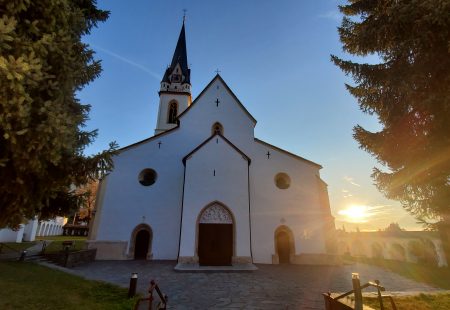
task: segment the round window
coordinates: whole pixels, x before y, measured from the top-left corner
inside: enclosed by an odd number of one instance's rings
[[[278,173],[275,177],[275,184],[278,188],[282,189],[286,189],[290,187],[291,180],[288,174],[284,173]]]
[[[138,179],[140,184],[144,186],[149,186],[155,183],[155,182],[157,178],[157,174],[155,170],[148,168],[144,169],[139,173]]]

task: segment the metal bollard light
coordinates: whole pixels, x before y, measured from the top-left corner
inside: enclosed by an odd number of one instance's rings
[[[355,310],[363,310],[362,294],[360,282],[359,275],[358,273],[352,273],[352,281],[355,299]]]
[[[19,261],[24,261],[25,257],[27,253],[26,249],[25,251],[24,249],[21,253],[20,258],[19,256]]]
[[[128,298],[133,298],[135,296],[136,292],[137,284],[138,274],[136,273],[132,273],[130,280],[130,282],[128,294]]]

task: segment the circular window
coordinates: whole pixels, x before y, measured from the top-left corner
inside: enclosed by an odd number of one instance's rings
[[[284,173],[278,173],[275,177],[275,184],[278,188],[282,189],[286,189],[290,187],[291,180],[288,174]]]
[[[140,184],[144,186],[149,186],[155,183],[155,182],[157,178],[157,174],[155,170],[148,168],[144,169],[139,173],[138,179]]]

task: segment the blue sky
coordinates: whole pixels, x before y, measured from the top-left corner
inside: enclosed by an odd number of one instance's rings
[[[159,83],[166,67],[170,63],[182,23],[183,9],[187,9],[186,30],[188,58],[191,68],[192,95],[194,99],[214,76],[216,69],[257,121],[255,136],[322,165],[321,176],[328,183],[331,207],[338,228],[345,224],[348,231],[358,227],[369,230],[386,227],[391,221],[409,229],[420,229],[413,218],[406,213],[397,202],[387,200],[377,191],[370,176],[373,167],[378,165],[371,156],[360,149],[352,137],[352,129],[357,123],[370,130],[380,129],[376,117],[363,114],[359,109],[355,99],[346,92],[344,84],[353,82],[329,61],[331,53],[348,59],[352,56],[343,54],[337,31],[341,16],[336,5],[344,1],[330,0],[282,0],[278,1],[264,0],[191,1],[183,0],[98,1],[98,7],[111,12],[110,18],[84,39],[97,53],[96,58],[102,60],[103,71],[100,77],[82,90],[78,96],[82,102],[93,105],[87,129],[99,129],[99,137],[85,152],[89,154],[105,149],[110,141],[115,141],[122,147],[153,135],[156,122]],[[364,216],[351,219],[346,216],[346,210],[354,204],[365,211]],[[373,58],[362,61],[374,62]]]

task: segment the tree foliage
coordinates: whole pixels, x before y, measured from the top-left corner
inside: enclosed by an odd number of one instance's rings
[[[390,223],[389,226],[384,229],[385,232],[391,233],[393,234],[400,233],[405,230],[403,229],[402,229],[398,223]]]
[[[81,42],[81,37],[89,33],[98,23],[106,20],[109,13],[98,9],[94,0],[17,0],[0,2],[0,195],[0,227],[15,227],[26,219],[38,216],[45,218],[60,214],[77,205],[75,195],[69,188],[87,183],[112,167],[111,157],[116,147],[115,143],[111,144],[109,150],[90,156],[83,156],[83,149],[95,139],[97,132],[83,130],[91,106],[80,103],[75,94],[100,74],[100,62],[94,59],[94,52],[85,44]]]
[[[75,192],[80,197],[79,202],[78,211],[76,215],[78,215],[78,219],[83,220],[89,222],[91,218],[92,212],[94,211],[97,195],[99,184],[99,180],[95,179],[96,180],[90,180],[88,183],[77,188]]]
[[[338,29],[344,51],[356,56],[377,55],[380,61],[376,64],[360,63],[332,56],[332,61],[348,75],[352,76],[357,85],[346,85],[348,90],[357,100],[362,111],[377,116],[382,128],[380,132],[371,132],[358,125],[354,128],[354,137],[359,143],[361,148],[373,155],[386,169],[374,168],[372,176],[377,186],[388,198],[400,201],[403,207],[424,223],[431,221],[450,222],[450,40],[450,0],[349,0],[347,4],[339,7],[344,16],[341,26]]]

